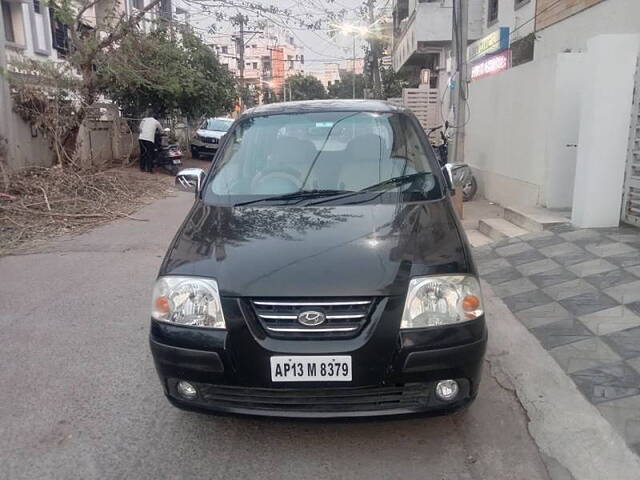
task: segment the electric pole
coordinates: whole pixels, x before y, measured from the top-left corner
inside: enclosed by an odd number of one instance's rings
[[[381,82],[380,63],[379,58],[378,43],[369,31],[369,46],[371,58],[371,67],[373,83],[374,98],[381,98],[382,94]],[[375,22],[374,5],[375,0],[367,0],[368,14],[368,21],[370,29]]]
[[[236,44],[238,67],[240,92],[239,101],[241,110],[243,109],[244,105],[243,95],[245,94],[244,89],[244,70],[245,66],[244,55],[245,50],[244,35],[244,18],[242,14],[238,13],[236,17],[239,27],[239,36],[236,37]]]
[[[356,33],[352,34],[353,40],[353,61],[352,82],[352,98],[355,99],[356,97],[356,39],[355,34]]]
[[[450,150],[449,163],[463,163],[464,159],[464,151],[466,112],[466,103],[468,99],[468,72],[467,55],[468,33],[468,0],[454,0],[453,17],[453,51],[455,55],[455,62],[457,75],[452,77],[455,83],[452,99],[453,103],[454,125],[454,135]]]

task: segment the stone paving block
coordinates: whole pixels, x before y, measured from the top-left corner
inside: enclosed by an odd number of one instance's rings
[[[537,250],[532,249],[527,251],[526,251],[513,255],[507,257],[509,262],[514,266],[530,263],[535,261],[544,260],[547,258]]]
[[[511,267],[511,264],[505,258],[498,257],[493,259],[478,261],[476,263],[478,270],[481,275],[485,275],[496,271]]]
[[[624,359],[631,359],[640,356],[640,327],[633,328],[616,332],[603,336],[602,339],[617,353]]]
[[[501,298],[503,301],[512,312],[516,312],[537,306],[552,303],[553,299],[541,290],[535,290]]]
[[[636,249],[627,244],[618,242],[597,242],[599,243],[589,244],[584,247],[587,251],[601,257],[607,257],[616,255],[627,254],[631,254],[633,253],[640,254]]]
[[[634,274],[622,269],[616,269],[610,271],[587,276],[583,278],[598,289],[603,290],[612,287],[629,283],[633,281],[637,281],[638,279]]]
[[[543,326],[563,320],[572,319],[573,317],[566,309],[556,302],[546,304],[519,311],[515,315],[526,327],[530,329]]]
[[[616,242],[627,243],[636,243],[640,242],[640,229],[635,233],[619,233],[607,234],[606,236],[610,239]]]
[[[546,230],[537,232],[532,232],[522,235],[517,236],[520,240],[528,242],[530,240],[536,240],[545,238],[554,237],[555,235],[554,233]]]
[[[559,301],[559,303],[571,313],[577,317],[585,315],[610,308],[618,305],[618,302],[599,291],[589,292],[572,297],[567,298]]]
[[[597,259],[598,257],[590,253],[583,250],[584,251],[577,251],[560,256],[555,258],[556,261],[561,264],[566,266],[570,266],[579,263],[583,263],[587,261]]]
[[[634,302],[625,304],[626,307],[635,313],[635,314],[640,315],[640,301],[636,301],[638,302]]]
[[[566,241],[573,242],[584,240],[588,240],[595,241],[602,238],[601,234],[595,230],[589,229],[585,229],[583,230],[576,230],[564,233],[560,233],[559,236],[566,240]]]
[[[596,290],[594,286],[582,279],[577,279],[543,288],[543,291],[553,298],[555,300],[560,300]]]
[[[522,277],[522,274],[517,270],[511,267],[503,269],[497,270],[487,274],[482,274],[482,278],[492,284],[499,284],[503,283],[507,281],[514,280]]]
[[[626,363],[632,367],[634,369],[640,373],[640,357],[635,357],[637,358],[634,358],[626,360]]]
[[[527,276],[535,284],[542,288],[576,279],[576,275],[564,268],[558,268],[554,270],[550,270]]]
[[[634,266],[625,268],[625,270],[631,273],[637,277],[640,278],[640,265],[638,265]]]
[[[593,336],[591,332],[580,322],[574,318],[569,318],[531,329],[531,331],[538,339],[543,347],[548,350],[559,346],[587,339]]]
[[[616,430],[622,434],[628,444],[636,444],[640,442],[640,395],[636,395],[599,404],[597,407],[601,414],[613,425]]]
[[[539,288],[528,279],[523,277],[515,280],[508,281],[502,284],[492,286],[494,294],[501,298],[514,295],[525,292],[535,290]]]
[[[527,240],[527,243],[533,247],[538,249],[559,244],[565,243],[565,240],[549,231],[550,235],[546,236]]]
[[[596,335],[606,335],[618,331],[640,326],[640,317],[626,307],[621,305],[586,315],[577,318]]]
[[[534,249],[528,243],[520,242],[515,244],[509,245],[503,247],[495,248],[495,252],[499,255],[504,256],[502,257],[507,257],[525,252]]]
[[[522,273],[522,275],[527,276],[559,268],[560,266],[558,263],[551,259],[546,259],[516,266],[516,269]]]
[[[492,245],[494,249],[517,243],[522,243],[522,241],[517,237],[511,237],[509,238],[503,239],[492,243]]]
[[[539,249],[539,251],[548,257],[556,259],[562,257],[573,254],[580,254],[584,253],[584,250],[578,246],[572,243],[568,242],[564,242],[556,245],[548,246]]]
[[[609,256],[606,260],[614,264],[624,268],[636,265],[640,265],[640,255],[633,253],[624,254]]]
[[[489,245],[484,245],[479,247],[473,247],[472,252],[473,252],[473,256],[476,261],[493,259],[500,258],[493,250],[493,248]]]
[[[568,373],[572,373],[583,370],[600,366],[617,363],[621,362],[621,357],[614,352],[609,346],[597,337],[592,337],[583,340],[553,348],[549,352],[556,360],[559,365]]]
[[[597,258],[599,259],[590,260],[583,262],[574,264],[567,267],[567,269],[571,271],[580,277],[584,277],[613,270],[619,268],[613,264],[602,258]]]
[[[606,366],[597,367],[573,373],[570,375],[579,388],[592,403],[597,404],[640,394],[640,374],[624,363],[620,363]]]
[[[640,300],[640,280],[632,282],[605,289],[604,292],[621,303],[625,304],[635,302]]]

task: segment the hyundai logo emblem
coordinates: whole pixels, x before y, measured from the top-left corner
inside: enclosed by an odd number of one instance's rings
[[[325,322],[326,318],[325,314],[321,312],[315,311],[304,311],[299,314],[297,320],[299,323],[305,326],[311,327],[320,325]]]

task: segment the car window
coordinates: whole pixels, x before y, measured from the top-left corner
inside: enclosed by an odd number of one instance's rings
[[[211,118],[204,121],[201,127],[201,129],[216,131],[224,131],[224,132],[228,131],[233,122],[233,120],[220,119],[216,118]]]
[[[319,112],[298,114],[282,114],[249,118],[239,123],[229,135],[222,152],[212,170],[207,193],[211,199],[222,197],[233,197],[230,201],[263,196],[288,194],[301,191],[334,190],[338,192],[381,191],[400,191],[417,200],[429,198],[440,193],[432,169],[432,163],[413,124],[406,115],[391,113],[351,112]],[[395,185],[381,184],[402,177],[415,177],[415,181]]]

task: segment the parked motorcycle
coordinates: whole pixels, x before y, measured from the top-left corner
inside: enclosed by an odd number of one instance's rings
[[[469,201],[473,199],[477,192],[478,187],[477,182],[469,165],[465,164],[450,164],[450,169],[454,187],[459,188],[462,192],[464,202]],[[449,123],[446,121],[444,125],[440,125],[427,131],[427,135],[430,140],[441,167],[445,167],[448,163]],[[433,143],[431,135],[438,131],[440,134],[440,143]]]
[[[182,159],[183,155],[178,144],[169,144],[169,135],[170,129],[166,128],[164,131],[156,135],[156,142],[157,153],[154,167],[162,167],[171,174],[175,176],[182,167]]]

